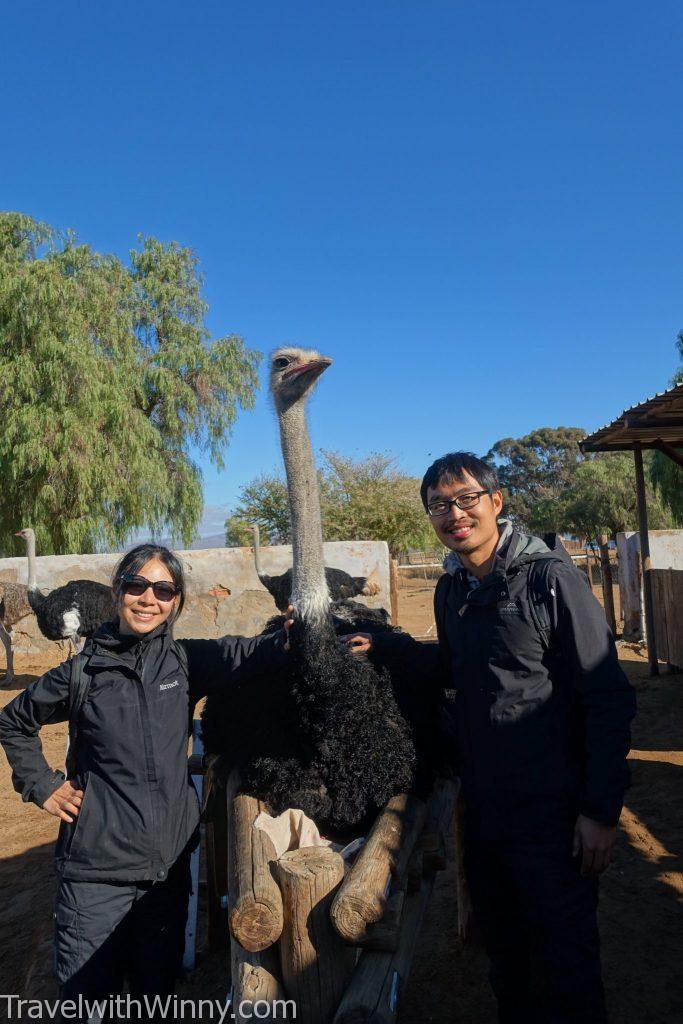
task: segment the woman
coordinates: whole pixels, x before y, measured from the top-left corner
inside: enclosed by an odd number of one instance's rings
[[[69,780],[46,764],[38,734],[41,725],[68,720],[72,662],[66,662],[39,678],[0,713],[0,738],[13,770],[13,784],[25,801],[31,800],[62,821],[55,853],[59,884],[56,906],[56,973],[63,999],[102,999],[121,993],[126,978],[133,997],[171,994],[181,963],[190,878],[188,857],[196,841],[200,809],[187,769],[188,724],[198,699],[230,683],[228,677],[247,673],[283,656],[286,633],[254,638],[226,637],[219,640],[172,640],[172,625],[185,603],[185,581],[180,559],[165,547],[144,543],[125,554],[114,571],[113,588],[119,622],[104,624],[82,653],[87,692],[77,720],[69,761],[76,769]]]

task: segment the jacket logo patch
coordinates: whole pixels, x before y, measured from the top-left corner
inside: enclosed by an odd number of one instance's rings
[[[520,611],[517,605],[514,602],[510,601],[502,604],[502,602],[498,604],[498,611],[502,613],[519,615]]]
[[[159,688],[161,692],[162,691],[167,690],[178,686],[179,684],[178,680],[173,680],[175,681],[169,683],[161,684]]]

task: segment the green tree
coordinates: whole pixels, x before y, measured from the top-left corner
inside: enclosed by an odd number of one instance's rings
[[[638,521],[633,458],[630,453],[601,453],[579,465],[574,472],[571,484],[560,495],[545,506],[541,504],[534,514],[532,527],[539,532],[546,529],[573,533],[595,542],[602,533],[615,539],[618,532],[637,529]],[[653,530],[673,526],[672,511],[649,484],[646,493],[650,526]],[[646,463],[652,460],[650,453],[645,453]]]
[[[671,507],[674,514],[676,526],[683,526],[683,470],[675,462],[662,452],[654,452],[650,468],[650,477],[652,482],[665,502]],[[678,334],[676,342],[680,360],[680,365],[671,382],[672,386],[683,383],[683,330]]]
[[[237,507],[225,523],[226,533],[226,546],[248,546],[252,544],[251,525],[256,524],[260,527],[260,544],[284,544],[289,542],[290,534],[290,523],[287,488],[284,479],[274,474],[262,474],[241,489]]]
[[[234,335],[212,340],[204,322],[207,311],[197,259],[190,249],[144,237],[127,264],[19,213],[0,214],[0,403],[4,414],[0,434],[0,550],[14,551],[13,533],[24,524],[34,526],[42,553],[80,551],[119,546],[136,526],[169,533],[187,543],[193,538],[202,512],[201,476],[191,449],[204,452],[220,468],[239,409],[253,407],[259,357]]]
[[[578,445],[585,435],[585,431],[577,427],[546,427],[535,430],[520,439],[504,438],[495,443],[484,459],[495,466],[505,495],[505,513],[520,525],[530,525],[536,509],[541,505],[548,509],[569,483],[577,467],[583,460]]]
[[[324,452],[319,477],[324,540],[385,540],[393,554],[409,548],[434,547],[435,539],[419,497],[419,480],[399,471],[392,457],[376,453],[357,461],[334,452]],[[289,513],[286,486],[282,478],[270,475],[258,477],[242,489],[235,509],[226,522],[226,543],[234,543],[239,536],[239,524],[258,523],[262,533],[272,543],[288,543],[290,539]]]
[[[324,473],[324,535],[327,540],[386,540],[393,557],[406,549],[434,547],[437,543],[419,495],[420,480],[398,471],[394,457],[377,453],[360,460],[354,460],[334,452],[323,452],[326,462]]]

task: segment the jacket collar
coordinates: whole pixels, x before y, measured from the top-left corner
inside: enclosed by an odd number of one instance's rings
[[[495,577],[506,576],[522,565],[551,554],[550,550],[540,538],[526,534],[514,527],[510,520],[503,519],[499,521],[499,538],[491,572],[481,581],[464,567],[460,558],[456,552],[449,552],[444,561],[444,570],[452,576],[459,576],[467,585],[469,589],[474,589]]]
[[[132,668],[136,666],[138,659],[146,653],[152,645],[158,642],[164,646],[172,639],[170,626],[168,622],[164,622],[154,630],[142,637],[121,632],[117,622],[108,622],[101,625],[93,637],[91,642],[93,648],[91,660],[95,665],[113,660],[124,663]]]

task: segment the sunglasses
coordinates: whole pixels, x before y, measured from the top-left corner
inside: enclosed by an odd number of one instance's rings
[[[172,582],[164,581],[151,582],[141,575],[125,576],[121,583],[122,592],[131,596],[141,596],[147,589],[151,588],[156,599],[161,602],[166,603],[171,601],[181,592]]]

